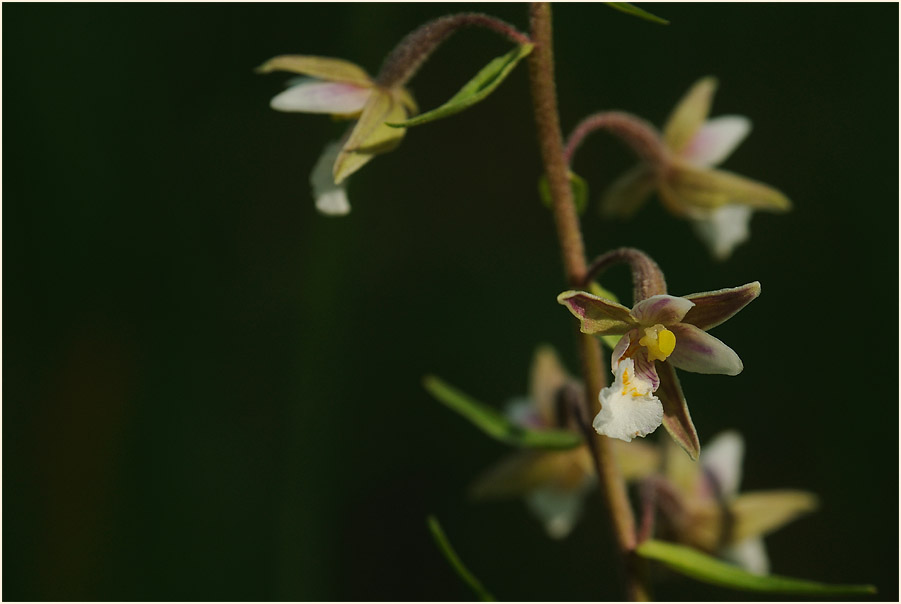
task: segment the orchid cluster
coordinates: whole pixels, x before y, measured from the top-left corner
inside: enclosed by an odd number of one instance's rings
[[[735,376],[745,368],[737,352],[708,332],[734,316],[761,294],[760,282],[681,296],[670,295],[658,264],[634,247],[611,250],[587,265],[577,209],[586,194],[585,182],[572,171],[576,153],[589,134],[603,129],[621,138],[639,158],[639,163],[607,188],[598,205],[602,219],[631,219],[653,193],[674,216],[689,221],[716,261],[725,261],[748,236],[753,211],[787,212],[789,199],[774,187],[716,168],[750,132],[750,120],[734,114],[708,119],[717,82],[713,77],[700,78],[681,99],[660,132],[640,117],[621,111],[603,111],[584,118],[564,142],[556,109],[549,4],[531,6],[529,35],[491,16],[467,13],[435,19],[411,33],[387,56],[377,77],[346,60],[305,55],[281,55],[258,67],[259,73],[284,72],[300,75],[270,101],[276,111],[328,114],[337,119],[354,120],[341,139],[327,144],[310,177],[316,209],[327,215],[348,214],[347,179],[376,156],[396,148],[409,129],[462,112],[491,93],[526,56],[528,60],[535,115],[545,174],[540,185],[557,224],[568,288],[556,298],[578,321],[582,378],[568,375],[554,350],[544,345],[534,353],[529,397],[512,401],[503,415],[432,379],[426,386],[433,395],[492,436],[522,449],[479,476],[469,491],[476,500],[522,496],[552,538],[564,538],[576,528],[587,495],[597,488],[608,501],[605,507],[617,537],[617,556],[655,559],[695,578],[739,587],[814,590],[813,584],[781,578],[773,583],[754,583],[711,561],[715,556],[735,562],[754,575],[767,575],[769,569],[761,538],[817,506],[816,497],[803,491],[786,490],[738,493],[745,442],[736,430],[711,438],[703,452],[676,371]],[[442,106],[420,114],[407,84],[435,49],[459,29],[472,26],[488,28],[516,45],[508,54],[495,58]],[[634,288],[631,308],[622,304],[596,281],[603,271],[619,263],[630,267]],[[623,579],[627,596],[635,599],[647,596],[643,573],[631,573]],[[610,3],[614,8],[651,20],[662,20],[630,4]],[[611,384],[607,385],[600,342],[610,347]],[[641,443],[662,425],[670,438]]]

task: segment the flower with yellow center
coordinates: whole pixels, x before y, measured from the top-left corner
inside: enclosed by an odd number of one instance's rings
[[[598,336],[623,335],[612,352],[611,369],[615,377],[613,384],[600,392],[601,409],[594,421],[594,427],[601,434],[626,441],[645,436],[663,424],[676,441],[696,460],[700,450],[697,436],[673,367],[697,373],[737,375],[744,367],[737,354],[721,341],[705,332],[731,317],[759,295],[760,285],[754,282],[740,287],[678,297],[665,294],[654,295],[638,302],[630,309],[608,299],[581,291],[567,291],[558,296],[558,302],[564,305],[581,321],[581,332]]]

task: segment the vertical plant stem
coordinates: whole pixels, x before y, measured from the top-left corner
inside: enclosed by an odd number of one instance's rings
[[[533,3],[530,7],[531,38],[535,46],[528,59],[530,82],[541,156],[551,195],[553,212],[567,280],[571,287],[581,287],[587,271],[584,243],[570,185],[558,113],[555,85],[551,12],[549,3]],[[591,434],[595,441],[593,448],[602,498],[606,501],[606,510],[616,538],[617,554],[623,573],[626,596],[632,600],[644,600],[648,596],[641,579],[641,569],[633,552],[635,545],[635,521],[627,496],[625,483],[611,455],[608,439]],[[588,400],[596,402],[600,390],[605,386],[605,371],[598,339],[579,333],[579,347]]]

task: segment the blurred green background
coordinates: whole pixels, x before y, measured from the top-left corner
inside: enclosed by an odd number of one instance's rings
[[[307,177],[323,146],[344,130],[324,116],[279,114],[267,107],[288,76],[257,76],[251,69],[277,53],[316,54],[350,59],[374,73],[393,44],[420,23],[449,12],[480,9],[527,28],[525,5],[351,4],[6,4],[3,11],[4,230],[3,575],[5,600],[454,600],[471,598],[435,549],[425,528],[425,514],[435,512],[464,561],[499,598],[517,600],[591,600],[618,597],[596,494],[575,534],[552,543],[520,502],[473,504],[464,489],[482,469],[508,452],[424,394],[419,379],[430,371],[486,402],[499,404],[526,391],[528,363],[537,343],[552,343],[575,370],[571,316],[554,301],[564,286],[551,216],[537,200],[538,156],[524,64],[487,101],[453,118],[409,131],[401,147],[369,164],[349,184],[353,212],[342,220],[320,216],[313,208]],[[592,207],[583,220],[590,255],[628,243],[657,258],[675,295],[762,281],[763,296],[715,334],[741,353],[746,369],[737,377],[681,375],[702,443],[723,429],[739,428],[748,441],[744,488],[805,488],[822,496],[822,509],[766,539],[775,573],[821,580],[875,583],[886,601],[898,599],[897,251],[898,247],[898,6],[894,4],[649,4],[644,7],[672,21],[663,28],[594,4],[555,6],[560,107],[564,130],[597,109],[627,109],[659,125],[690,84],[707,73],[721,78],[713,114],[741,113],[754,119],[755,130],[724,167],[782,188],[796,204],[788,216],[755,214],[751,239],[724,265],[712,262],[690,228],[652,202],[629,224],[602,222]],[[483,30],[462,31],[439,50],[410,85],[422,108],[436,107],[508,43]],[[574,166],[597,194],[634,159],[617,140],[599,135],[584,147]],[[661,599],[748,599],[746,595],[669,578],[657,588]],[[612,273],[611,286],[628,298],[625,271]]]

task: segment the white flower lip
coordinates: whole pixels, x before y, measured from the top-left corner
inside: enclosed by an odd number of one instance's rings
[[[634,374],[634,361],[630,358],[625,358],[616,366],[616,376],[613,384],[600,392],[599,398],[602,408],[594,420],[593,425],[597,433],[629,442],[636,437],[643,437],[651,433],[661,425],[663,418],[663,407],[659,399],[653,395],[653,387],[651,383]]]

